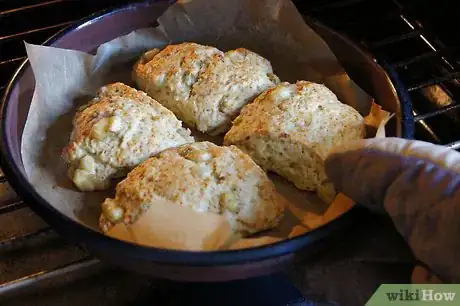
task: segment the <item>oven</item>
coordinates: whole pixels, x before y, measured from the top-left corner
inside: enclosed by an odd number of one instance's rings
[[[370,220],[376,237],[349,238],[360,235],[360,228],[353,229],[344,237],[339,238],[321,254],[276,275],[222,284],[190,284],[156,280],[114,268],[92,257],[78,245],[69,244],[29,209],[27,204],[17,197],[2,174],[0,180],[0,305],[118,305],[135,304],[177,305],[187,300],[196,305],[207,305],[204,298],[212,305],[243,305],[247,303],[254,305],[347,305],[366,300],[379,282],[408,282],[412,266],[412,259],[404,244],[385,219]],[[460,117],[458,100],[460,95],[460,36],[450,34],[454,11],[442,0],[435,4],[412,0],[296,0],[295,4],[306,18],[315,19],[346,35],[375,57],[376,61],[385,68],[394,84],[401,102],[406,137],[427,141],[456,149],[460,149]],[[60,0],[43,1],[35,0],[0,0],[0,97],[11,76],[25,58],[24,41],[37,44],[79,19],[101,10],[136,1],[104,0],[93,1],[85,0],[72,1]],[[363,283],[347,283],[336,280],[352,274]],[[344,251],[343,246],[354,242],[355,252]],[[333,289],[328,279],[334,279],[340,287]],[[243,301],[237,299],[241,295],[250,296]]]

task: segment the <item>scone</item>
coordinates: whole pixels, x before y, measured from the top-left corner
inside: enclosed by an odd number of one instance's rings
[[[168,148],[177,146],[194,141],[188,129],[183,128],[181,123],[172,112],[144,93],[121,83],[115,83],[101,88],[94,99],[79,109],[74,118],[72,131],[69,144],[63,151],[63,158],[70,164],[69,175],[76,187],[82,191],[102,190],[108,188],[112,179],[126,175],[131,169],[150,157]]]
[[[120,222],[127,224],[133,224],[144,211],[155,205],[156,199],[165,199],[172,203],[185,207],[190,207],[199,212],[209,212],[224,215],[230,222],[234,231],[243,234],[258,232],[276,226],[283,214],[284,208],[284,199],[276,190],[275,186],[267,177],[263,170],[252,161],[250,157],[234,146],[228,147],[221,147],[209,142],[197,142],[192,144],[187,144],[177,148],[167,150],[149,159],[137,167],[121,182],[116,186],[116,195],[114,199],[106,199],[102,205],[102,213],[100,219],[100,227],[103,232],[107,232],[111,227]]]
[[[241,48],[224,53],[215,48],[194,43],[183,43],[176,45],[170,45],[162,50],[156,49],[146,52],[135,65],[133,71],[133,76],[139,88],[174,112],[178,118],[200,131],[213,135],[225,133],[230,127],[232,120],[236,117],[243,106],[250,102],[262,92],[278,84],[280,80],[274,75],[270,62],[254,52]]]
[[[332,184],[328,182],[325,172],[323,163],[326,156],[333,146],[349,141],[365,137],[365,125],[364,118],[353,108],[339,101],[334,93],[323,85],[300,80],[295,85],[284,82],[275,87],[264,92],[252,103],[243,108],[240,115],[234,120],[232,128],[225,136],[224,145],[235,145],[251,156],[255,162],[265,170],[274,172],[292,182],[299,189],[317,192],[324,201],[329,202],[333,199],[336,193]]]

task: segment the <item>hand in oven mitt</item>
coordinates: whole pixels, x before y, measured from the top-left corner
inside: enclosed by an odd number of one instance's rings
[[[355,141],[334,149],[328,156],[325,163],[326,171],[329,178],[335,185],[337,189],[358,203],[376,212],[388,213],[396,228],[408,243],[416,258],[426,265],[433,272],[429,272],[420,266],[415,268],[411,278],[414,283],[430,283],[442,281],[447,282],[460,283],[460,222],[460,153],[445,147],[419,141],[391,138],[379,139],[375,138]]]

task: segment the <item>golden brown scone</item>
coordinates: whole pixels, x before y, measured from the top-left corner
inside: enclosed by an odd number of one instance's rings
[[[178,118],[200,131],[215,135],[224,133],[230,128],[232,119],[236,117],[243,106],[251,101],[265,90],[279,84],[279,79],[274,75],[270,62],[254,52],[241,48],[224,53],[215,48],[194,43],[183,43],[176,45],[171,45],[162,50],[155,49],[148,52],[135,64],[133,71],[133,76],[139,87],[176,114]]]
[[[69,176],[80,191],[104,190],[110,186],[111,179],[123,176],[130,170],[148,158],[168,148],[177,146],[195,141],[188,130],[182,127],[182,123],[167,109],[144,93],[121,83],[115,83],[101,88],[94,99],[79,109],[74,118],[74,126],[69,144],[63,151],[63,157],[70,165]]]
[[[116,190],[116,197],[112,199],[106,199],[102,205],[102,213],[100,219],[101,231],[106,232],[115,224],[121,222],[128,224],[134,223],[143,212],[150,208],[154,209],[156,199],[163,199],[181,206],[190,207],[199,212],[209,212],[224,215],[230,222],[234,231],[242,233],[254,233],[276,226],[283,214],[284,208],[284,198],[278,194],[274,185],[267,177],[263,170],[252,161],[250,157],[234,146],[228,147],[221,147],[209,142],[198,142],[191,144],[187,144],[177,148],[167,150],[141,164],[128,174],[127,178],[118,184]]]
[[[237,146],[252,157],[255,162],[267,171],[273,171],[295,184],[297,188],[310,191],[316,191],[325,201],[330,202],[336,194],[333,186],[328,182],[324,169],[323,161],[332,147],[348,141],[365,137],[365,127],[364,118],[353,108],[340,102],[334,93],[323,85],[304,81],[300,81],[295,84],[283,83],[262,93],[254,102],[244,107],[240,115],[234,120],[233,125],[229,132],[225,135],[224,144]]]

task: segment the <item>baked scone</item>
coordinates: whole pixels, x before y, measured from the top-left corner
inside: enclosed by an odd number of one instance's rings
[[[262,92],[278,84],[280,80],[274,75],[270,62],[256,53],[242,48],[229,51],[225,53],[213,47],[201,45],[194,43],[184,43],[176,45],[170,45],[162,50],[156,49],[150,50],[141,57],[135,65],[133,71],[133,76],[139,88],[174,112],[179,119],[200,131],[213,135],[225,133],[230,127],[232,120],[236,117],[243,106],[250,102]]]
[[[102,213],[100,217],[100,227],[103,232],[107,232],[116,223],[122,222],[129,224],[135,223],[139,216],[153,205],[157,199],[165,199],[172,203],[185,207],[190,207],[199,212],[209,212],[223,215],[230,221],[233,231],[244,234],[258,232],[276,226],[283,214],[284,208],[284,199],[278,192],[263,170],[252,161],[250,157],[234,146],[226,147],[218,146],[210,142],[197,142],[165,151],[139,165],[121,182],[116,186],[116,195],[114,199],[107,198],[102,205]]]
[[[101,88],[94,99],[79,109],[74,117],[73,128],[68,146],[63,149],[63,158],[70,164],[69,175],[76,187],[82,191],[102,190],[108,188],[112,179],[126,175],[128,171],[150,157],[168,148],[177,146],[194,141],[190,131],[182,127],[182,123],[175,116],[172,112],[144,93],[121,83],[115,83]]]
[[[284,82],[275,87],[264,92],[252,103],[244,107],[239,116],[234,120],[232,128],[225,136],[224,145],[235,145],[251,156],[255,162],[265,170],[274,172],[295,184],[299,189],[317,192],[324,201],[330,202],[334,197],[336,193],[332,184],[328,182],[325,172],[323,162],[326,156],[333,146],[349,141],[365,137],[365,124],[364,119],[355,109],[339,101],[334,93],[323,85],[299,80],[295,85]]]

